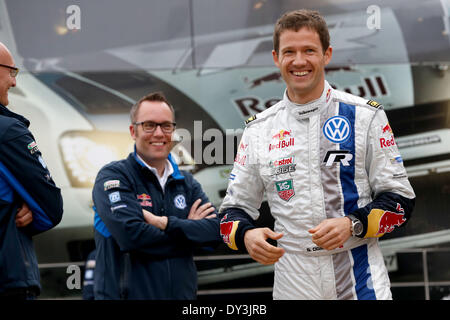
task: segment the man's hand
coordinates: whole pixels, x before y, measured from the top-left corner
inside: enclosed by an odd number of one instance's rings
[[[245,245],[248,252],[253,259],[258,262],[265,265],[269,265],[273,264],[279,260],[279,259],[285,252],[283,248],[276,247],[267,242],[266,239],[270,238],[271,239],[276,240],[280,239],[283,235],[282,233],[276,233],[268,228],[254,228],[256,229],[251,229],[245,232],[244,239]]]
[[[349,218],[344,217],[335,218],[327,219],[323,221],[313,229],[308,230],[312,235],[312,241],[318,246],[324,249],[328,250],[332,250],[337,248],[341,246],[350,238],[351,234],[351,222]]]
[[[201,202],[201,199],[197,199],[193,204],[188,215],[188,219],[195,220],[199,220],[205,218],[215,218],[216,214],[209,215],[215,210],[215,209],[210,202],[204,204],[200,206],[199,206]]]
[[[165,230],[167,226],[168,220],[167,216],[157,216],[150,212],[144,209],[142,209],[144,218],[147,223],[156,227],[164,231]]]
[[[16,216],[15,221],[17,227],[24,227],[30,224],[33,220],[33,216],[31,211],[26,203],[23,203],[22,207],[18,208]]]

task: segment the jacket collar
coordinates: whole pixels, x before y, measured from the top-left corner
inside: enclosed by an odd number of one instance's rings
[[[14,118],[20,121],[24,124],[25,124],[27,128],[29,127],[30,123],[30,121],[21,115],[15,113],[11,111],[7,108],[4,105],[0,104],[0,115],[2,115],[8,117]]]
[[[331,101],[331,98],[333,89],[325,79],[324,88],[321,96],[317,99],[308,103],[304,104],[299,104],[292,102],[289,98],[287,94],[287,89],[285,90],[283,100],[294,117],[298,120],[311,117],[312,116],[321,113],[328,105]]]
[[[173,170],[173,173],[170,175],[176,180],[182,180],[185,178],[181,173],[178,167],[171,154],[169,152],[168,159],[168,160],[172,166]],[[137,157],[136,148],[136,144],[134,147],[133,157],[135,160],[141,167],[146,168],[148,167]]]

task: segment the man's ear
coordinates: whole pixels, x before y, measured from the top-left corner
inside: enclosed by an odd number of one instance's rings
[[[332,58],[332,52],[333,50],[331,46],[329,46],[325,52],[324,55],[325,65],[328,65]]]
[[[278,53],[274,50],[272,50],[272,55],[274,63],[279,69],[280,67],[278,55]]]
[[[132,124],[129,126],[130,134],[133,140],[136,140],[136,133],[137,133],[135,129],[136,129],[134,125]]]

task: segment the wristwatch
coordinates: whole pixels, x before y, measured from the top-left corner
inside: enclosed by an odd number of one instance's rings
[[[346,216],[351,220],[351,230],[352,236],[359,236],[362,234],[363,230],[363,225],[361,221],[353,215],[350,214]]]

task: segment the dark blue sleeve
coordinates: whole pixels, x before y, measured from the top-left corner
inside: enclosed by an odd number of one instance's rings
[[[407,222],[410,218],[415,204],[415,198],[411,199],[402,196],[391,192],[385,192],[378,195],[374,200],[364,207],[358,209],[351,214],[355,216],[363,223],[363,234],[359,237],[380,237],[387,233],[391,232],[398,227],[405,226]]]
[[[54,227],[61,221],[63,212],[63,200],[61,195],[61,191],[55,184],[34,138],[25,125],[18,121],[12,120],[11,124],[2,138],[0,153],[0,164],[4,178],[10,185],[28,205],[33,213],[33,220],[31,224],[23,228],[32,235],[40,233]]]
[[[220,222],[220,234],[224,243],[228,245],[229,248],[243,252],[247,252],[244,241],[244,235],[247,230],[256,228],[255,222],[244,210],[237,208],[227,208],[221,212],[219,216]]]
[[[92,195],[96,211],[109,232],[117,243],[122,251],[137,251],[148,254],[162,256],[170,256],[175,255],[182,249],[177,246],[176,237],[172,237],[165,232],[147,223],[144,218],[141,207],[136,197],[136,193],[127,177],[127,173],[117,166],[109,165],[100,170],[97,176],[94,186]],[[105,182],[108,187],[105,187]]]
[[[168,216],[168,224],[166,230],[169,234],[175,231],[180,231],[190,241],[196,244],[203,245],[218,245],[221,241],[219,227],[219,218],[205,218],[198,220],[182,219],[175,216]],[[185,174],[186,178],[191,186],[190,191],[189,207],[190,208],[197,199],[202,199],[201,205],[209,202],[208,198],[202,189],[201,185],[189,174]],[[218,214],[216,210],[210,214]]]

